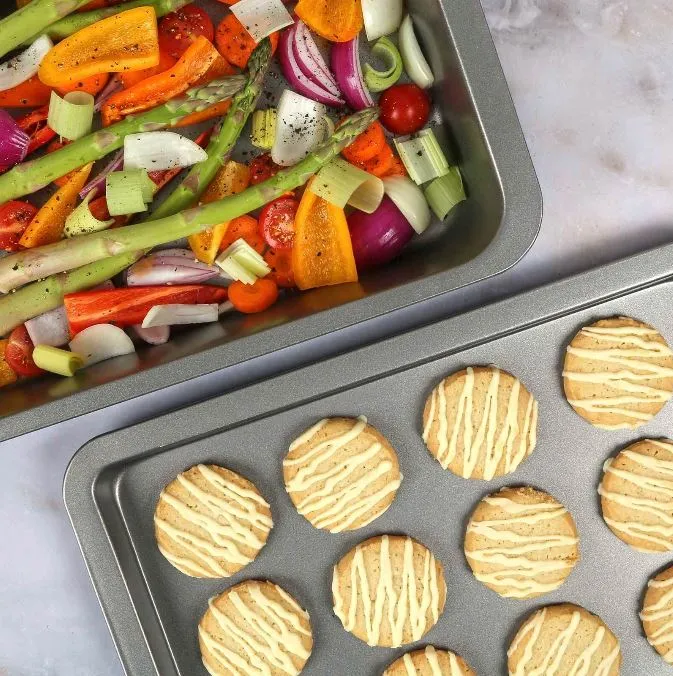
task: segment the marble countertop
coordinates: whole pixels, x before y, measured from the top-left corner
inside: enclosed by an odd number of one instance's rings
[[[473,305],[635,252],[673,239],[673,138],[670,128],[673,117],[673,4],[659,0],[482,0],[543,189],[545,213],[542,230],[537,242],[521,263],[497,278],[455,294],[445,301],[444,313]],[[5,478],[0,504],[2,547],[0,558],[0,676],[119,676],[123,673],[62,504],[61,487],[64,469],[75,450],[93,436],[133,423],[172,406],[222,390],[222,380],[217,373],[173,391],[123,404],[0,445],[0,474]]]

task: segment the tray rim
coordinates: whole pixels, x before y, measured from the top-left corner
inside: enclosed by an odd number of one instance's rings
[[[449,30],[474,101],[477,118],[499,180],[504,202],[503,218],[495,237],[477,257],[457,267],[390,289],[301,318],[280,326],[150,368],[29,409],[0,418],[0,442],[175,385],[333,333],[396,311],[402,312],[411,306],[500,274],[515,265],[531,247],[538,235],[542,219],[542,193],[502,67],[479,0],[464,0],[454,13]],[[485,270],[485,274],[476,276],[476,269]],[[440,0],[446,12],[447,0]]]
[[[91,440],[74,455],[66,470],[63,486],[64,502],[87,568],[124,668],[129,673],[151,673],[135,669],[139,659],[145,669],[154,664],[151,649],[139,636],[144,635],[144,628],[137,615],[114,549],[109,543],[106,525],[94,496],[98,476],[155,451],[166,452],[172,446],[177,446],[257,420],[393,373],[420,365],[589,308],[604,302],[673,281],[673,243],[574,276],[408,332],[242,388]],[[370,356],[394,345],[388,365],[383,371]],[[202,420],[215,421],[223,408],[227,410],[227,425],[203,424]],[[606,278],[612,281],[607,290],[597,291]],[[300,383],[303,389],[303,397],[294,396]],[[271,411],[265,407],[264,401],[276,402]],[[461,340],[447,341],[445,336],[461,336]],[[407,354],[424,354],[409,362]],[[152,440],[138,444],[139,439]]]

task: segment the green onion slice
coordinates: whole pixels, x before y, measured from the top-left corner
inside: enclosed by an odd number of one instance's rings
[[[114,223],[114,219],[110,219],[106,221],[102,221],[93,216],[90,210],[89,205],[94,195],[94,191],[90,191],[86,196],[83,202],[67,217],[64,228],[64,233],[67,238],[71,238],[90,233],[104,230]]]
[[[253,145],[261,149],[268,150],[272,149],[276,134],[277,110],[273,108],[265,110],[258,110],[253,113],[252,122],[252,126],[251,141]]]
[[[432,129],[427,128],[420,131],[416,136],[405,141],[394,140],[397,151],[409,175],[416,184],[421,185],[431,180],[444,175],[448,172],[450,167]]]
[[[73,141],[86,136],[92,129],[94,110],[94,98],[90,93],[78,91],[70,92],[62,99],[56,92],[52,91],[50,101],[48,116],[48,126],[63,138]]]
[[[373,213],[379,206],[384,194],[384,185],[381,179],[366,172],[341,159],[337,158],[322,168],[311,183],[309,189],[315,194],[338,207],[343,208],[348,204],[366,213]]]
[[[33,360],[38,367],[52,373],[69,377],[73,376],[77,370],[84,366],[84,358],[79,354],[51,346],[45,345],[37,345],[34,349],[32,354]]]
[[[112,172],[106,177],[106,198],[109,212],[111,216],[125,215],[147,211],[147,205],[152,201],[155,190],[155,185],[148,175],[147,171],[142,169]]]
[[[375,43],[371,49],[372,54],[385,62],[389,67],[385,70],[379,71],[366,62],[364,66],[364,76],[365,82],[370,91],[375,92],[380,92],[389,88],[399,80],[403,71],[403,66],[401,54],[393,42],[388,37],[382,37]]]
[[[221,254],[218,257],[215,262],[224,272],[229,278],[248,284],[253,284],[260,278],[269,274],[271,270],[262,256],[258,253],[243,239],[238,239]]]
[[[460,171],[457,166],[452,166],[444,176],[435,179],[425,188],[424,192],[427,200],[431,208],[435,214],[440,220],[444,220],[453,207],[460,202],[466,199],[466,196]]]

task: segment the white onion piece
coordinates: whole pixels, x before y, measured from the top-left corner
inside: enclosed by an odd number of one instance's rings
[[[143,321],[141,326],[146,329],[151,327],[187,324],[212,323],[218,321],[218,304],[170,304],[153,306],[148,312]]]
[[[383,179],[385,192],[403,214],[417,234],[423,233],[431,223],[431,213],[423,192],[420,187],[407,177],[394,176]]]
[[[87,366],[118,356],[134,353],[135,348],[131,339],[122,329],[110,324],[97,324],[84,329],[73,338],[69,344],[70,349],[83,357]]]
[[[26,321],[25,326],[29,335],[33,345],[46,345],[56,347],[60,347],[68,343],[69,339],[69,330],[67,316],[64,305]]]
[[[42,35],[25,50],[20,54],[6,62],[0,65],[0,91],[8,90],[24,82],[32,77],[38,72],[40,64],[47,53],[52,49],[53,43],[48,36]]]
[[[164,170],[190,166],[203,161],[208,157],[206,151],[190,139],[174,132],[158,131],[132,134],[125,137],[124,144],[124,169],[145,169],[149,171]]]
[[[317,146],[321,143],[324,135],[323,119],[326,115],[326,106],[286,89],[282,94],[278,105],[276,135],[271,152],[271,157],[276,164],[283,166],[291,166],[302,160]]]
[[[404,67],[411,80],[417,85],[423,89],[431,87],[434,82],[434,76],[430,67],[422,52],[415,34],[411,16],[407,15],[401,25],[399,32],[399,48],[402,58]]]
[[[229,301],[224,301],[226,302],[221,303],[218,308],[218,314],[220,315],[228,313],[234,310],[235,310],[234,304]]]
[[[165,344],[170,339],[170,326],[158,326],[146,328],[143,328],[141,324],[133,325],[133,330],[138,337],[145,342],[151,345],[158,345]]]
[[[294,21],[281,0],[240,0],[230,7],[231,11],[241,23],[257,44],[272,33],[292,24]]]
[[[398,30],[402,21],[403,13],[403,0],[361,0],[365,30],[368,41],[372,41],[384,36],[390,35]]]

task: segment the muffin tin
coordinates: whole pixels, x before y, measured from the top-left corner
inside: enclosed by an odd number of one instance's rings
[[[65,477],[64,492],[66,505],[126,672],[133,675],[194,676],[206,673],[200,663],[196,627],[210,596],[245,578],[268,578],[284,586],[310,612],[315,638],[314,652],[304,672],[308,676],[376,676],[404,650],[371,648],[344,631],[333,612],[330,586],[332,566],[356,543],[378,533],[407,533],[429,547],[444,565],[448,589],[446,608],[439,622],[421,642],[456,650],[483,676],[506,674],[506,648],[521,622],[536,607],[562,601],[575,602],[600,615],[622,641],[624,676],[663,676],[671,670],[645,641],[637,615],[649,576],[670,563],[670,555],[638,553],[614,537],[601,518],[596,489],[605,459],[633,440],[647,436],[673,436],[670,402],[651,422],[637,430],[605,431],[590,426],[572,410],[563,397],[561,370],[565,345],[580,327],[601,317],[626,314],[654,325],[673,344],[673,244],[414,331],[166,415],[92,441],[76,454]],[[432,387],[445,374],[471,364],[494,363],[518,376],[540,402],[539,437],[536,449],[514,474],[487,482],[462,479],[442,469],[426,449],[421,438],[423,404]],[[324,416],[364,414],[396,447],[404,477],[394,504],[379,518],[361,530],[336,535],[317,530],[296,512],[283,486],[281,462],[290,442],[307,426]],[[152,516],[159,492],[176,474],[199,461],[224,464],[253,481],[271,505],[275,526],[264,549],[253,563],[230,579],[204,581],[186,577],[166,562],[155,545]],[[504,600],[474,579],[463,557],[464,524],[480,498],[504,485],[531,485],[551,493],[570,510],[578,526],[582,559],[560,590],[530,601]]]

